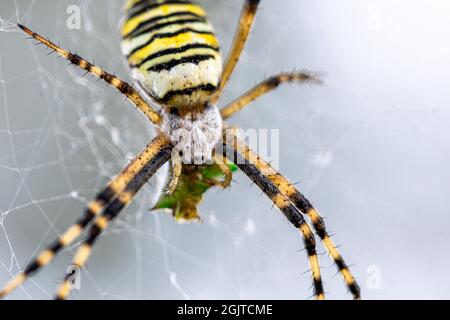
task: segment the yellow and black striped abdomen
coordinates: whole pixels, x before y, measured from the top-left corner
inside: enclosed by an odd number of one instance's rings
[[[204,104],[219,85],[222,69],[222,62],[219,50],[219,43],[214,33],[213,28],[207,19],[205,11],[198,5],[187,1],[161,0],[129,0],[125,8],[127,17],[122,29],[122,51],[127,58],[135,79],[140,83],[155,100],[172,107],[196,107]]]

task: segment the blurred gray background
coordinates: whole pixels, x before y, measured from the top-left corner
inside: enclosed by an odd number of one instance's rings
[[[325,0],[263,0],[251,38],[221,104],[233,99],[263,78],[278,72],[304,68],[324,73],[325,84],[319,87],[286,86],[263,98],[230,121],[244,128],[280,129],[280,170],[300,187],[318,208],[362,287],[363,299],[415,299],[450,298],[449,210],[450,194],[450,142],[448,136],[450,121],[450,41],[450,5],[449,1]],[[81,78],[82,73],[30,41],[10,28],[5,21],[20,21],[110,71],[131,80],[120,50],[119,28],[122,2],[107,0],[85,1],[15,0],[0,2],[1,30],[0,44],[0,286],[4,283],[80,215],[83,207],[151,138],[153,133],[145,118],[136,111],[116,92],[91,78]],[[306,299],[312,296],[310,277],[299,234],[243,174],[236,174],[232,190],[211,190],[201,207],[203,224],[177,224],[168,214],[148,212],[164,174],[160,173],[139,195],[137,199],[99,241],[87,268],[81,275],[81,289],[71,296],[76,299],[212,299],[221,298]],[[74,252],[72,246],[41,273],[11,295],[10,299],[42,299],[51,297]],[[243,0],[210,0],[203,1],[226,52],[229,47]],[[329,258],[324,253],[321,257],[323,276],[329,299],[350,298]],[[70,5],[79,6],[82,18],[80,30],[69,30],[66,25]]]

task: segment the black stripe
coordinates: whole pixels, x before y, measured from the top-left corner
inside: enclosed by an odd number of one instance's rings
[[[190,32],[198,34],[211,35],[214,33],[206,31],[201,31],[190,28],[185,28],[172,33],[166,33],[156,34],[145,43],[139,46],[134,49],[127,55],[127,59],[129,59],[134,53],[147,46],[157,39],[169,38],[177,36],[181,34],[187,33]]]
[[[154,1],[150,0],[143,0],[138,2],[132,7],[128,10],[128,19],[134,18],[135,17],[145,12],[161,6],[163,5],[170,4],[191,4],[191,2],[187,1],[166,1],[162,3],[154,3]]]
[[[291,195],[290,199],[303,213],[307,213],[310,209],[313,209],[313,207],[310,201],[304,197],[305,196],[298,191]]]
[[[324,294],[324,290],[323,285],[321,278],[319,279],[315,279],[314,277],[313,281],[314,287],[314,291],[317,297],[318,296]]]
[[[202,85],[195,87],[179,90],[170,91],[159,101],[166,102],[168,101],[175,96],[180,95],[192,95],[194,92],[199,91],[204,91],[211,92],[216,91],[217,87],[211,84],[205,84],[207,85]]]
[[[338,257],[338,258],[334,260],[338,269],[340,270],[338,271],[341,271],[345,269],[349,269],[348,268],[341,256]]]
[[[360,299],[360,289],[357,283],[355,282],[351,284],[350,283],[349,288],[351,293],[353,294],[355,300],[356,299]]]
[[[40,268],[40,266],[37,262],[37,260],[34,260],[31,264],[26,267],[24,271],[23,271],[26,276],[29,276],[38,269]]]
[[[180,59],[174,59],[167,62],[155,65],[147,69],[147,71],[155,72],[159,72],[163,70],[170,70],[174,67],[181,64],[190,63],[197,65],[201,62],[204,61],[213,59],[216,57],[213,55],[194,55],[192,56],[183,57]]]
[[[102,192],[98,194],[97,199],[98,200],[102,203],[107,203],[111,201],[116,194],[112,189],[112,188],[108,186]]]
[[[254,164],[249,163],[249,160],[243,155],[239,153],[230,145],[225,144],[224,146],[225,148],[233,151],[234,155],[234,159],[229,159],[233,162],[236,163],[239,168],[271,199],[274,199],[279,193],[278,188],[265,176],[262,173]],[[283,208],[279,208],[290,222],[297,228],[300,224],[305,223],[304,219],[298,211],[292,204],[288,206]]]
[[[161,23],[151,26],[148,28],[135,29],[134,31],[124,37],[124,39],[127,39],[140,36],[141,35],[154,31],[156,31],[168,26],[173,26],[186,24],[191,23],[206,22],[206,18],[198,18],[194,19],[181,19],[173,21],[162,23]]]
[[[171,48],[163,50],[160,51],[150,55],[147,57],[137,65],[133,65],[132,67],[139,67],[143,65],[145,63],[154,59],[167,55],[182,53],[192,49],[202,48],[214,50],[214,51],[219,52],[220,48],[215,47],[205,44],[197,43],[193,43],[195,44],[190,44],[177,48]]]
[[[138,25],[132,32],[134,32],[137,30],[150,25],[154,25],[156,23],[162,21],[160,20],[165,20],[173,17],[182,16],[188,16],[201,19],[205,19],[205,17],[203,17],[194,13],[187,11],[180,11],[182,12],[177,12],[170,14],[166,15],[162,15],[151,18],[151,19],[140,22]],[[128,35],[124,36],[127,37]]]
[[[59,241],[59,238],[58,240],[54,242],[50,247],[49,245],[49,250],[53,252],[55,255],[63,248],[63,244]]]
[[[102,231],[97,225],[94,225],[89,232],[89,235],[87,239],[86,239],[84,243],[89,245],[92,247],[100,235]],[[117,198],[115,201],[111,203],[111,206],[113,206],[117,205],[118,201]],[[124,205],[120,203],[121,204],[121,208],[119,209],[119,213],[124,206]]]
[[[237,152],[237,150],[231,144],[229,145],[225,140],[223,147],[227,152],[226,154],[227,158],[231,155],[233,155],[233,159],[228,158],[233,162],[273,201],[276,196],[280,194],[278,187],[264,175],[262,173],[254,164],[250,163],[248,159],[243,155]],[[293,205],[289,205],[289,206],[279,209],[286,217],[291,223],[294,227],[299,228],[301,224],[306,223],[303,217],[297,208]]]

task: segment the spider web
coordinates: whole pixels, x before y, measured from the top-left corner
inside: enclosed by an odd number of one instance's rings
[[[71,67],[41,46],[36,46],[15,28],[14,22],[19,21],[89,60],[129,81],[128,71],[120,52],[119,25],[122,3],[114,1],[16,1],[1,4],[0,84],[1,88],[0,147],[1,207],[0,234],[0,284],[6,282],[78,217],[87,203],[155,135],[147,121],[112,89]],[[81,290],[75,291],[74,298],[112,299],[145,298],[212,298],[289,297],[289,275],[278,272],[282,265],[305,266],[294,271],[305,288],[296,288],[294,297],[303,298],[311,295],[309,277],[303,253],[298,253],[301,244],[295,234],[278,236],[276,240],[268,243],[248,242],[258,231],[252,212],[257,205],[244,205],[238,211],[244,215],[230,215],[231,211],[216,209],[214,203],[228,203],[235,197],[229,192],[212,192],[200,210],[205,221],[200,225],[178,225],[166,214],[148,212],[163,183],[167,169],[163,169],[139,194],[133,203],[105,233],[96,246],[86,269],[81,272]],[[76,243],[58,255],[55,261],[13,294],[10,298],[40,299],[52,296],[77,247]],[[237,21],[240,1],[228,2],[219,10],[211,2],[206,4],[226,47],[232,35],[229,20]],[[81,10],[81,30],[71,30],[66,26],[67,8],[75,3]],[[275,255],[275,243],[288,243],[284,252]],[[240,64],[256,68],[257,61],[250,62],[245,53]],[[290,230],[283,217],[277,216],[282,230]],[[262,207],[269,212],[270,202],[265,199]],[[259,220],[262,225],[269,215],[263,215]],[[249,184],[246,180],[240,188],[247,189]],[[264,293],[259,289],[269,282]],[[264,52],[256,56],[263,60]],[[258,257],[256,262],[246,257]]]
[[[88,77],[82,78],[82,73],[54,56],[47,57],[45,49],[25,39],[12,22],[20,21],[99,65],[128,79],[126,67],[120,55],[118,29],[121,5],[113,1],[77,2],[81,13],[82,29],[70,31],[66,26],[67,8],[74,3],[63,1],[15,1],[7,4],[2,3],[0,73],[2,96],[0,171],[2,183],[0,233],[0,279],[2,284],[23,268],[30,259],[43,249],[80,215],[84,206],[153,136],[152,128],[119,94]],[[212,275],[223,283],[228,280],[222,276],[220,264],[233,256],[234,248],[219,259],[198,255],[199,238],[194,236],[200,226],[184,226],[187,231],[183,232],[168,216],[148,212],[157,195],[166,174],[164,168],[144,189],[133,203],[106,232],[95,248],[94,255],[81,275],[81,290],[75,293],[75,298],[169,298],[214,297],[214,290],[209,289],[209,295],[202,293],[202,274]],[[77,246],[76,243],[60,254],[54,262],[13,294],[13,298],[41,299],[51,297]],[[233,232],[210,211],[203,226],[211,228],[205,236],[211,236],[215,251],[223,251],[219,246],[225,246],[217,233],[235,237],[239,230]],[[239,229],[251,234],[254,228],[252,221],[243,219],[246,224]],[[225,292],[224,298],[235,289],[223,290],[218,287],[216,293]]]
[[[353,269],[364,289],[366,272],[373,265],[383,271],[383,289],[364,290],[365,298],[418,297],[424,292],[447,292],[433,289],[447,285],[442,281],[432,287],[421,255],[414,256],[418,245],[410,236],[420,234],[424,226],[408,218],[412,208],[422,208],[408,192],[414,192],[409,176],[423,165],[412,150],[422,150],[421,154],[433,154],[428,142],[445,123],[445,117],[427,104],[439,98],[427,97],[425,88],[415,99],[416,91],[411,79],[421,78],[422,74],[408,75],[405,86],[391,83],[383,76],[373,77],[374,71],[364,74],[368,64],[362,57],[370,57],[377,70],[383,66],[392,79],[401,78],[401,70],[393,74],[398,65],[387,58],[393,53],[389,50],[380,54],[364,40],[368,33],[379,47],[392,28],[382,17],[392,18],[390,2],[363,4],[358,1],[345,2],[284,0],[282,7],[278,1],[266,1],[262,6],[256,26],[223,100],[229,101],[268,75],[303,67],[327,72],[327,84],[321,88],[283,89],[264,98],[249,110],[234,117],[233,122],[244,128],[280,128],[280,170],[300,186],[326,216],[328,226],[340,233],[335,236],[336,243],[344,243],[343,253],[349,263],[359,262]],[[122,1],[99,0],[87,1],[14,0],[0,3],[0,286],[5,283],[81,215],[83,208],[127,163],[155,135],[148,121],[115,91],[78,70],[29,40],[13,24],[19,21],[125,80],[130,81],[128,69],[120,52],[119,25]],[[201,206],[202,224],[179,225],[167,214],[149,212],[165,176],[165,168],[147,184],[133,202],[99,240],[85,270],[81,274],[81,290],[74,291],[73,298],[102,299],[307,298],[312,294],[310,278],[300,236],[242,174],[236,175],[231,191],[216,190],[209,193]],[[10,296],[15,299],[38,299],[51,297],[70,263],[77,243],[58,255],[55,261]],[[208,1],[204,3],[224,48],[229,48],[242,0]],[[321,258],[323,277],[329,298],[347,298],[344,285],[325,255]],[[411,266],[393,262],[384,255],[397,242],[394,249],[415,262],[414,277],[421,286],[419,291],[403,271]],[[71,30],[66,27],[67,9],[72,4],[81,8],[81,30]],[[378,93],[395,91],[407,91],[411,101],[404,101],[393,94],[383,100]],[[381,177],[379,165],[388,166],[393,185],[387,187]],[[393,215],[402,220],[403,234],[396,225],[387,226],[379,221],[392,221]],[[385,154],[396,154],[398,167],[386,163]],[[398,54],[410,55],[411,50],[398,46]],[[443,85],[448,82],[442,72],[436,71]],[[448,259],[441,259],[439,265],[448,270]],[[355,23],[363,33],[354,33]],[[379,88],[375,93],[368,92],[367,88]],[[390,234],[380,240],[379,234]],[[438,51],[434,60],[441,58]]]

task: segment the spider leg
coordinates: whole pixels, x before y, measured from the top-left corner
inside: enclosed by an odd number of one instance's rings
[[[226,157],[222,156],[224,155],[215,154],[213,158],[215,164],[217,164],[222,172],[225,176],[224,180],[221,183],[221,187],[224,189],[228,188],[231,184],[232,180],[232,172],[228,166],[226,165],[227,161]]]
[[[300,211],[308,216],[312,223],[316,234],[319,236],[327,251],[332,258],[354,299],[360,299],[360,288],[341,255],[328,234],[323,220],[317,211],[307,199],[284,177],[243,143],[239,141],[232,130],[226,130],[227,145],[232,146],[236,153],[243,155],[245,161],[254,164],[257,169],[275,186],[278,191],[290,200]]]
[[[157,153],[133,178],[126,187],[105,209],[102,214],[98,216],[89,230],[87,238],[79,247],[74,257],[72,264],[80,269],[84,267],[91,254],[93,245],[101,234],[112,220],[116,218],[121,211],[128,205],[129,205],[137,193],[149,179],[153,176],[156,171],[170,159],[172,147],[167,143],[164,147],[159,149]],[[59,288],[55,298],[59,300],[67,299],[72,289],[71,284],[71,274],[67,274]]]
[[[168,193],[171,194],[175,192],[177,188],[178,182],[181,175],[183,166],[182,165],[181,158],[177,156],[176,157],[176,153],[174,153],[171,158],[171,172],[172,174],[170,182],[168,188]]]
[[[223,119],[227,119],[237,112],[241,110],[246,106],[261,96],[267,93],[272,91],[277,88],[282,84],[295,82],[302,83],[320,83],[319,78],[315,75],[304,72],[294,72],[292,73],[284,73],[271,77],[257,85],[253,88],[237,99],[228,105],[221,109],[221,114]]]
[[[285,178],[279,174],[271,177],[274,183],[279,183],[280,189],[284,189],[284,192],[295,205],[303,212],[307,214],[314,227],[315,232],[320,238],[328,253],[332,258],[339,272],[342,276],[348,289],[356,300],[360,298],[360,288],[359,286],[340,253],[328,233],[323,219],[305,196],[301,193]]]
[[[113,75],[103,70],[99,67],[87,61],[78,55],[65,50],[49,40],[34,32],[22,24],[18,24],[18,27],[33,38],[48,47],[54,52],[68,60],[73,64],[103,80],[107,83],[115,88],[129,99],[133,105],[134,105],[154,124],[159,125],[162,120],[158,112],[156,112],[132,86]]]
[[[216,104],[220,97],[239,59],[246,42],[255,18],[258,7],[260,0],[245,0],[245,3],[241,15],[237,31],[234,38],[231,50],[229,54],[225,63],[220,85],[217,91],[214,95],[211,100],[211,104]]]
[[[232,161],[269,197],[277,208],[282,212],[295,228],[299,229],[302,234],[304,246],[306,250],[313,278],[314,292],[317,300],[323,300],[325,297],[318,258],[316,250],[316,246],[315,237],[300,211],[278,187],[272,182],[268,176],[258,165],[259,157],[254,154],[243,144],[237,142],[237,139],[232,138],[231,140],[224,140],[224,149],[232,151],[232,157],[227,152],[227,157]]]
[[[97,195],[95,199],[87,206],[82,217],[73,225],[65,231],[62,235],[25,267],[24,271],[20,273],[7,284],[4,289],[0,291],[0,299],[9,294],[16,288],[23,283],[26,279],[35,274],[44,267],[49,264],[58,253],[75,241],[91,221],[102,212],[102,210],[116,198],[120,192],[122,192],[139,171],[141,171],[152,159],[156,157],[159,151],[169,143],[168,139],[164,135],[159,135],[118,175],[110,181],[105,189]]]

